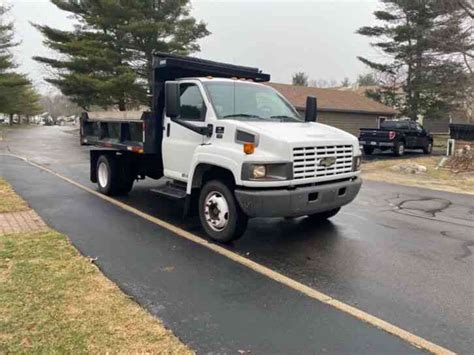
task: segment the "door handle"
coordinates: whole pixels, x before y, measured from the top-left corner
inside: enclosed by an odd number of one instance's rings
[[[169,137],[170,135],[170,123],[168,123],[166,129],[166,136]]]

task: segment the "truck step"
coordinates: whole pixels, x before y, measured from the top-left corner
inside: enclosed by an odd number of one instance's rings
[[[174,199],[185,199],[187,195],[186,192],[185,188],[172,184],[167,184],[151,189],[152,190],[150,191],[159,195]]]

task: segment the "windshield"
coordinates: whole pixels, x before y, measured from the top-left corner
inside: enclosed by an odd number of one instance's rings
[[[266,121],[289,122],[302,121],[297,112],[279,93],[272,88],[265,86],[242,82],[206,82],[205,86],[208,92],[216,113],[219,119],[233,119],[251,121],[262,120]]]

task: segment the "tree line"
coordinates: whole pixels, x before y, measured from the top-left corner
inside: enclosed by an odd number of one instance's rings
[[[355,82],[351,82],[349,78],[345,77],[341,82],[338,82],[334,79],[327,80],[325,79],[312,79],[310,80],[308,75],[304,72],[295,72],[292,77],[292,84],[296,86],[302,86],[322,88],[326,88],[349,87],[354,85],[361,86],[374,86],[378,85],[378,81],[375,74],[371,72],[360,74],[357,78]]]
[[[358,57],[362,62],[379,74],[381,88],[370,95],[374,98],[389,105],[397,107],[403,114],[415,120],[420,116],[432,118],[442,117],[458,110],[472,109],[474,98],[474,77],[473,73],[474,43],[473,14],[474,6],[471,0],[383,0],[384,9],[375,12],[374,16],[378,21],[378,25],[361,27],[356,33],[373,39],[372,45],[392,60],[385,62],[377,62],[365,57]],[[398,94],[401,89],[404,95]]]
[[[45,65],[51,75],[45,79],[70,100],[85,111],[95,107],[112,108],[123,110],[150,104],[148,94],[150,88],[153,53],[159,51],[187,55],[199,50],[198,40],[210,34],[205,25],[190,16],[190,0],[136,0],[132,1],[118,0],[50,0],[56,7],[64,11],[75,20],[74,29],[69,31],[62,30],[48,25],[32,24],[44,36],[44,44],[53,51],[54,56],[34,56],[34,60]],[[2,6],[0,14],[0,73],[0,112],[15,114],[28,114],[39,113],[40,108],[38,95],[33,89],[31,83],[25,75],[17,73],[10,49],[19,44],[14,42],[13,23],[4,23],[7,6]]]
[[[119,110],[149,105],[148,93],[151,82],[153,52],[158,51],[188,55],[200,50],[197,40],[209,35],[206,25],[190,16],[190,0],[50,0],[53,4],[75,20],[74,30],[66,31],[47,25],[33,24],[43,35],[45,45],[53,51],[54,56],[36,56],[34,60],[45,65],[51,74],[46,80],[85,111],[95,107],[112,107]],[[356,83],[361,86],[377,87],[367,93],[370,97],[399,110],[402,114],[414,119],[420,116],[437,118],[463,108],[468,110],[474,100],[473,69],[474,48],[473,27],[474,7],[471,0],[380,0],[383,9],[373,12],[378,24],[360,28],[355,32],[371,39],[373,46],[386,57],[381,63],[368,57],[358,57],[368,68],[369,72],[358,77]],[[0,112],[29,115],[39,110],[37,95],[27,77],[17,72],[10,50],[18,44],[14,41],[13,25],[5,20],[6,6],[0,8]],[[353,85],[347,77],[340,84],[334,80],[310,80],[303,71],[293,75],[293,84],[319,87],[346,86]]]
[[[399,110],[401,114],[415,120],[419,117],[438,118],[453,114],[464,114],[468,120],[474,121],[474,27],[474,6],[471,0],[380,0],[384,8],[373,13],[379,24],[361,27],[355,32],[373,40],[371,45],[384,55],[384,61],[378,62],[366,57],[357,57],[371,72],[359,76],[355,84],[362,86],[376,86],[365,93],[371,98]],[[293,85],[324,87],[349,86],[350,82],[346,77],[340,84],[335,81],[317,80],[310,81],[304,71],[293,74]]]
[[[14,114],[28,116],[37,114],[41,112],[41,107],[39,104],[39,96],[29,79],[23,74],[17,72],[17,68],[10,50],[20,44],[14,40],[14,30],[13,23],[6,20],[6,16],[9,9],[6,5],[0,4],[0,113],[8,114],[10,117],[10,123],[13,123],[13,118]]]

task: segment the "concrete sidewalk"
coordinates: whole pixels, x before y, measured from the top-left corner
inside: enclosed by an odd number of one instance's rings
[[[47,227],[39,216],[32,210],[25,211],[6,213],[0,213],[0,235],[24,232],[31,232],[42,231],[47,229]]]

